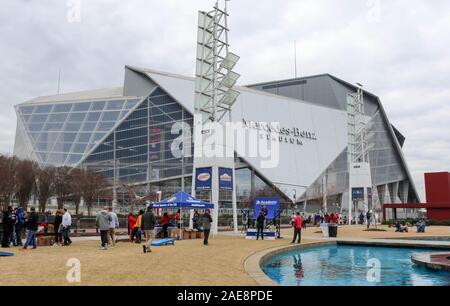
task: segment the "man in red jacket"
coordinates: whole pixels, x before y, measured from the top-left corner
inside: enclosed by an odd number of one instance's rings
[[[294,237],[292,243],[295,243],[296,240],[298,235],[298,244],[300,244],[301,240],[301,233],[303,222],[303,220],[299,212],[297,212],[293,223],[294,223],[293,228],[294,226]]]

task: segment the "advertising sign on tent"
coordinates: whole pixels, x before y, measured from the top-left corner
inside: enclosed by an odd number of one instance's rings
[[[233,170],[230,168],[224,168],[220,167],[219,170],[219,189],[222,190],[228,190],[232,191],[233,189]]]
[[[211,166],[206,168],[198,168],[196,169],[195,182],[195,189],[198,190],[211,190],[212,188],[212,170]]]
[[[275,219],[276,215],[280,208],[280,198],[255,198],[254,203],[254,217],[255,219],[259,215],[261,211],[265,214],[266,218],[266,219],[271,220]]]

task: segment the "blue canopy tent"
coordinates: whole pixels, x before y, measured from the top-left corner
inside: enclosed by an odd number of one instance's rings
[[[180,216],[182,209],[214,209],[214,204],[202,201],[193,197],[185,192],[181,191],[176,194],[172,196],[157,203],[152,203],[152,207],[156,209],[180,209]],[[180,237],[182,240],[182,232],[183,227],[181,222],[180,231]]]

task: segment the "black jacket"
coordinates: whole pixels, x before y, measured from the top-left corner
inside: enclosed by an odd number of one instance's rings
[[[264,227],[265,218],[264,215],[260,215],[259,217],[258,215],[257,222],[257,226],[260,227]]]
[[[53,225],[54,224],[55,231],[57,231],[62,222],[62,216],[58,215],[56,217],[55,215],[54,221]]]
[[[38,229],[38,217],[37,213],[33,212],[31,212],[29,217],[26,223],[27,230],[28,229],[33,231],[37,231]]]
[[[141,223],[142,230],[152,230],[155,228],[156,220],[155,216],[153,212],[146,212],[142,217],[142,225]]]
[[[11,218],[11,212],[9,211],[5,211],[3,212],[2,221],[2,227],[4,232],[12,232],[14,227],[14,225]]]

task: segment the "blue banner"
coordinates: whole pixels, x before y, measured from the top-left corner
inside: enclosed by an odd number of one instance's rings
[[[364,201],[364,188],[352,188],[352,200],[355,201]]]
[[[259,216],[261,211],[265,215],[266,219],[271,220],[275,219],[276,215],[280,208],[280,198],[255,198],[254,201],[254,219],[255,219]]]
[[[219,171],[219,190],[233,190],[233,170],[230,168],[221,168],[220,166]]]
[[[211,190],[212,188],[212,169],[213,168],[210,167],[206,168],[197,168],[195,174],[196,172],[195,179],[195,189],[198,190]]]

